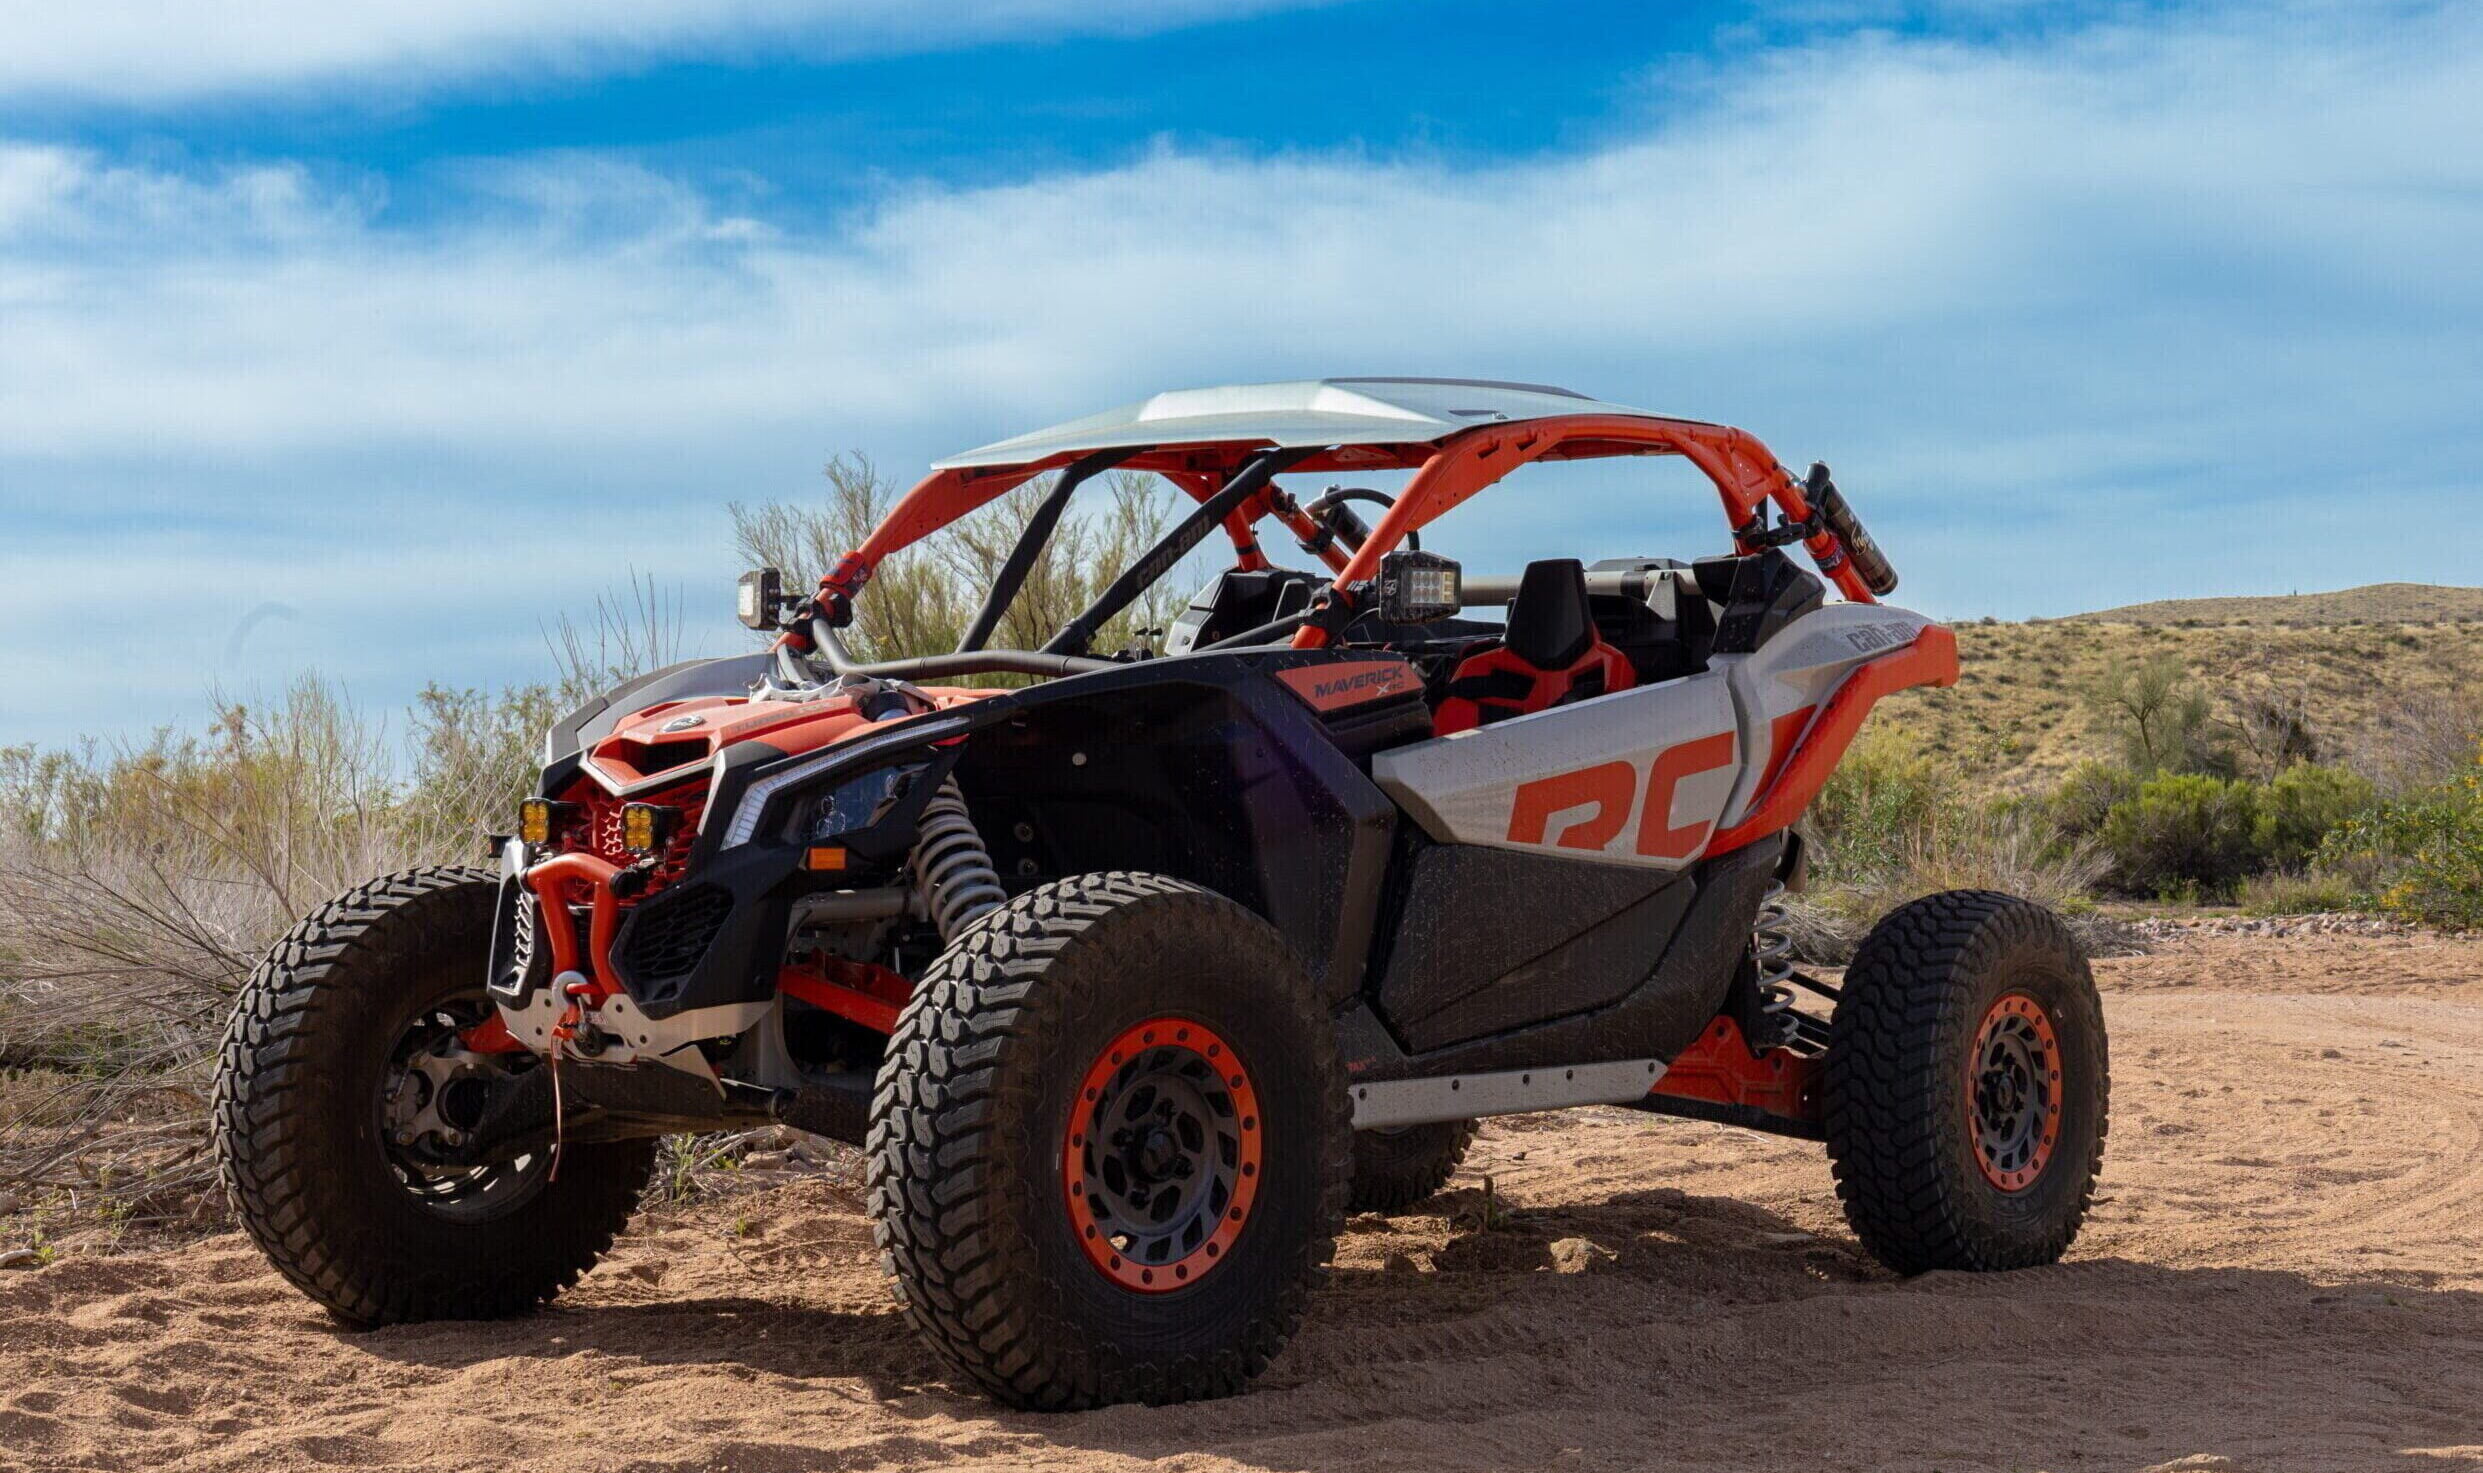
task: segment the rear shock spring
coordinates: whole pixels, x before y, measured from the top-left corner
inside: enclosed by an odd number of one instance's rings
[[[1751,953],[1758,1004],[1758,1020],[1770,1037],[1765,1046],[1788,1046],[1799,1052],[1815,1054],[1827,1046],[1830,1030],[1825,1020],[1794,1008],[1796,988],[1806,990],[1834,1002],[1840,990],[1799,971],[1793,959],[1796,950],[1783,881],[1771,881],[1754,918]]]
[[[921,813],[913,859],[916,889],[944,942],[951,940],[969,924],[1008,900],[988,851],[953,779],[945,780]]]

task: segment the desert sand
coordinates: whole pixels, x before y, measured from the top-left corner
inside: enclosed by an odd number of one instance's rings
[[[1937,1469],[2430,1470],[2483,1466],[2483,943],[2426,938],[2198,936],[2100,967],[2113,1034],[2114,1120],[2097,1207],[2069,1262],[2022,1274],[1894,1279],[1862,1258],[1843,1226],[1817,1146],[1611,1110],[1495,1122],[1451,1193],[1413,1215],[1352,1221],[1331,1283],[1293,1347],[1249,1395],[1209,1404],[1048,1417],[1005,1412],[950,1387],[889,1305],[844,1168],[794,1173],[695,1206],[651,1212],[577,1292],[531,1320],[344,1333],[281,1283],[237,1235],[135,1254],[79,1248],[48,1268],[0,1275],[0,1467],[272,1471],[315,1468],[614,1470],[1109,1469]]]

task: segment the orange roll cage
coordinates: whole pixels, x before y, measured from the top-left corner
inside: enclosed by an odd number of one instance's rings
[[[1398,445],[1347,444],[1313,454],[1290,465],[1286,473],[1411,469],[1414,476],[1359,549],[1347,556],[1331,545],[1323,556],[1339,589],[1373,577],[1382,557],[1406,538],[1518,468],[1533,462],[1639,455],[1682,455],[1713,483],[1737,543],[1761,528],[1763,508],[1772,503],[1790,523],[1812,524],[1812,510],[1802,485],[1755,436],[1731,427],[1686,419],[1580,413],[1473,427],[1432,442]],[[884,559],[1046,472],[1066,467],[1084,452],[1066,449],[1020,465],[959,467],[932,472],[908,492],[856,550],[822,581],[822,592],[849,601]],[[1267,446],[1261,441],[1136,450],[1115,468],[1159,473],[1195,500],[1204,501]],[[1273,484],[1230,514],[1224,523],[1242,570],[1267,566],[1254,526],[1270,515],[1306,541],[1318,530]],[[1876,602],[1833,533],[1816,526],[1803,543],[1820,570],[1849,602]],[[1298,648],[1325,645],[1327,632],[1310,625],[1295,635]]]

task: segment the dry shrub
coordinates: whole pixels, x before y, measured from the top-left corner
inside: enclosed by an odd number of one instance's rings
[[[953,649],[1020,536],[1056,482],[1046,474],[890,559],[863,589],[847,641],[866,659],[881,659]],[[988,643],[995,648],[1038,648],[1168,532],[1190,508],[1189,500],[1152,475],[1113,472],[1079,487]],[[808,589],[848,551],[859,546],[896,500],[899,491],[867,458],[847,453],[830,460],[825,470],[830,495],[820,505],[731,506],[737,547],[748,565],[779,567],[789,589]],[[1206,575],[1204,558],[1187,559],[1096,635],[1095,648],[1108,651],[1130,641],[1134,631],[1165,626]]]
[[[489,694],[434,687],[424,692],[401,735],[361,716],[332,685],[306,678],[264,708],[223,701],[210,733],[110,752],[0,751],[0,1075],[0,1196],[105,1207],[115,1220],[140,1223],[217,1214],[203,1127],[214,1052],[235,992],[274,942],[304,913],[369,877],[420,864],[479,860],[484,836],[532,783],[542,731],[555,711],[585,692],[669,657],[677,643],[671,607],[648,585],[600,602],[590,625],[563,622],[550,632],[557,680]]]
[[[43,1072],[51,1086],[0,1124],[0,1186],[136,1195],[163,1207],[207,1180],[199,1118],[209,1080],[209,1058],[235,991],[274,940],[299,916],[360,879],[407,865],[471,855],[481,813],[506,810],[506,793],[452,792],[442,771],[419,803],[406,800],[383,731],[363,721],[330,686],[305,680],[265,710],[227,704],[207,740],[158,740],[112,757],[42,758],[16,752],[0,782],[9,831],[0,840],[0,1067]]]
[[[2274,872],[2250,877],[2238,885],[2235,898],[2240,909],[2253,916],[2314,915],[2356,911],[2367,907],[2368,898],[2349,877],[2328,871]]]
[[[209,733],[109,751],[0,749],[0,1206],[62,1207],[130,1224],[217,1216],[203,1125],[214,1050],[237,988],[293,921],[354,884],[408,866],[481,858],[481,838],[534,782],[542,732],[560,712],[619,680],[679,658],[679,601],[636,578],[576,623],[565,618],[546,629],[554,678],[497,692],[438,686],[425,690],[399,733],[363,719],[333,686],[307,679],[264,708],[224,701]],[[874,657],[951,648],[1050,482],[1045,477],[884,568],[865,595],[860,642]],[[995,644],[1038,644],[1175,524],[1187,501],[1154,477],[1114,475],[1087,487],[1033,569]],[[893,502],[896,489],[859,456],[832,461],[823,505],[733,508],[742,551],[807,581],[860,542]],[[1099,648],[1169,619],[1196,579],[1179,570],[1102,631]],[[693,1172],[706,1147],[691,1142],[680,1157]]]
[[[1959,774],[1888,731],[1871,731],[1855,743],[1812,807],[1804,829],[1814,848],[1812,887],[1790,901],[1790,921],[1798,951],[1812,962],[1842,963],[1880,916],[1912,899],[1949,889],[1985,888],[2021,895],[2080,918],[2092,911],[2092,888],[2106,866],[2091,840],[2063,834],[2044,804],[1981,801],[1971,796]]]
[[[2393,798],[2441,787],[2458,779],[2472,763],[2478,733],[2483,733],[2483,691],[2468,689],[2410,694],[2377,715],[2345,741],[2343,764],[2372,779],[2383,793]]]

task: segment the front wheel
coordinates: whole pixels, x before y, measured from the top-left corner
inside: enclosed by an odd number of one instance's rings
[[[2052,1263],[2062,1255],[2081,1227],[2100,1164],[2107,1120],[2108,1061],[2101,1007],[2086,959],[2057,916],[2038,904],[1996,892],[1956,890],[1913,901],[1884,917],[1856,951],[1834,1013],[1822,1084],[1823,1120],[1839,1196],[1862,1244],[1886,1266],[1908,1275],[1935,1269],[1998,1270]]]
[[[303,919],[268,955],[242,990],[220,1052],[212,1128],[223,1180],[242,1224],[281,1273],[343,1321],[357,1325],[502,1316],[528,1310],[575,1282],[624,1227],[653,1168],[653,1140],[568,1146],[555,1175],[547,1152],[480,1166],[454,1164],[451,1154],[509,1072],[536,1066],[533,1055],[480,1052],[466,1046],[466,1034],[493,1014],[485,988],[497,878],[487,871],[440,866],[391,875],[357,887]]]
[[[867,1174],[878,1242],[908,1316],[949,1364],[1003,1402],[1038,1409],[1073,1409],[1131,1400],[1166,1402],[1232,1394],[1265,1367],[1292,1335],[1340,1224],[1351,1155],[1349,1109],[1328,1021],[1298,960],[1266,921],[1235,904],[1184,882],[1136,873],[1079,875],[1033,889],[978,923],[928,969],[891,1040],[877,1080]]]

